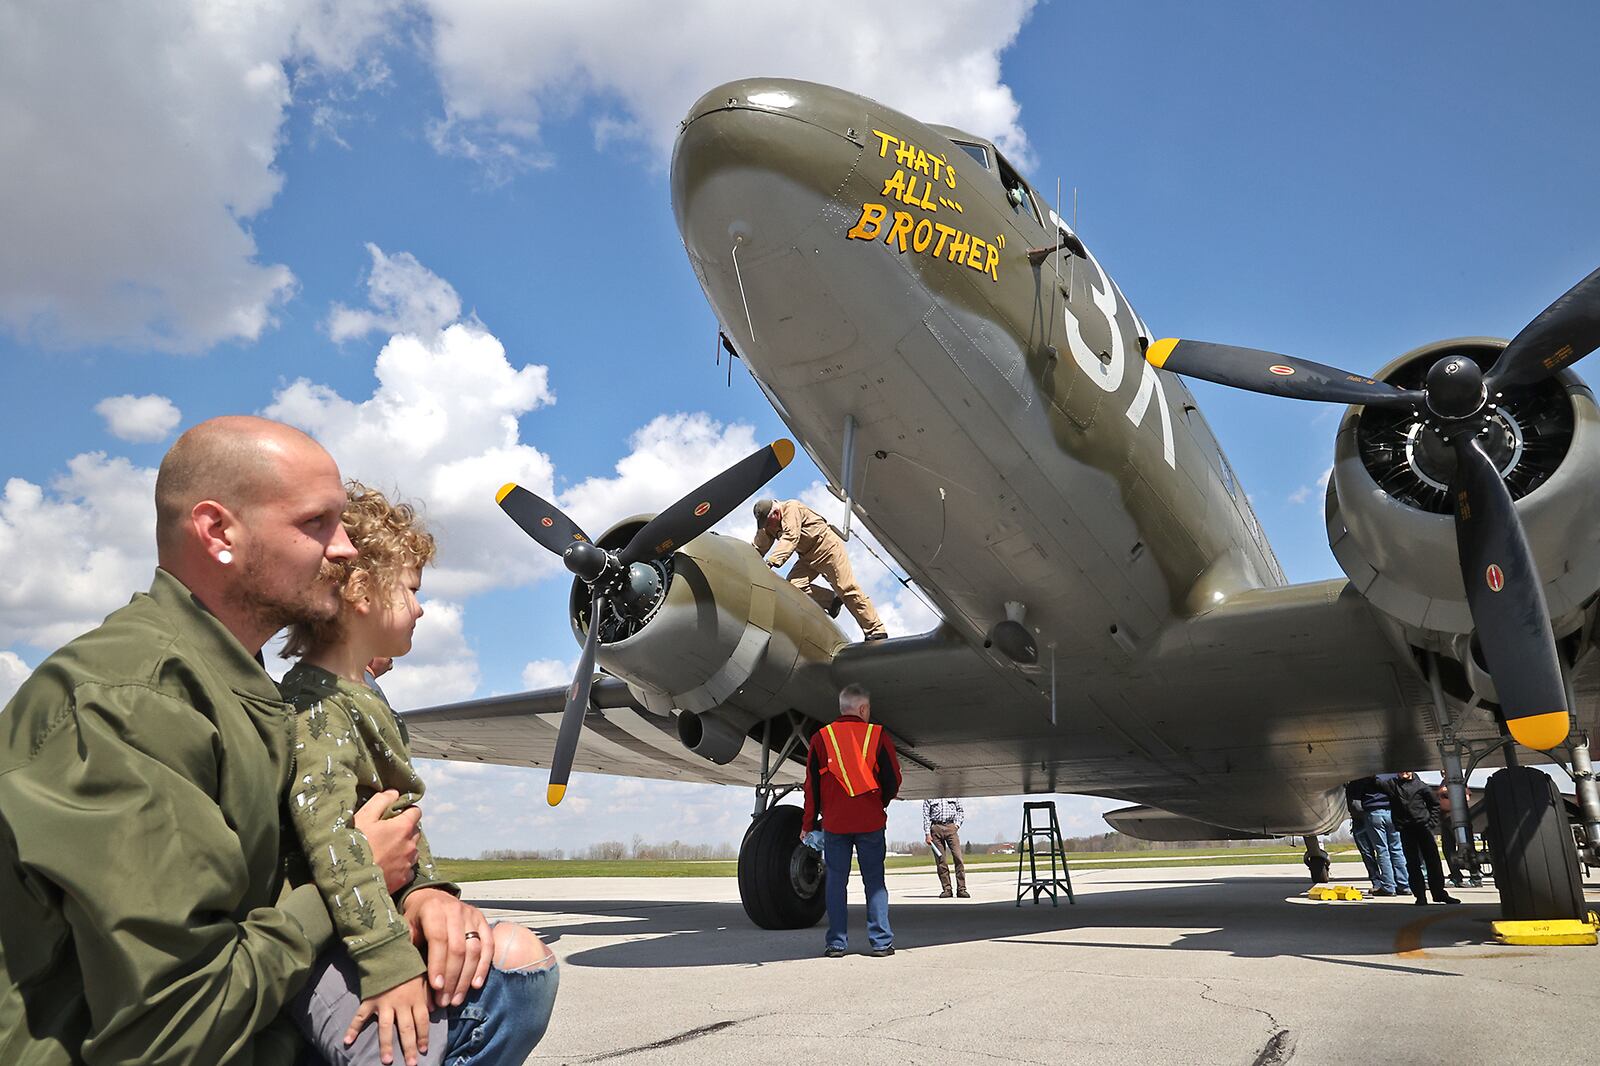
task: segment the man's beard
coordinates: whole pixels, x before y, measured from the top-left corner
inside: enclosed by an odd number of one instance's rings
[[[240,595],[243,606],[261,626],[274,632],[294,624],[314,624],[332,621],[338,616],[340,609],[339,596],[329,591],[337,588],[342,575],[338,567],[324,558],[314,581],[287,593],[280,593],[266,586],[259,564],[247,563],[243,569]]]

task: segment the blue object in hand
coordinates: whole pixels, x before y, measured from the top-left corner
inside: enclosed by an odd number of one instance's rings
[[[813,830],[802,836],[802,843],[806,846],[816,851],[821,852],[823,848],[824,835],[822,830]]]

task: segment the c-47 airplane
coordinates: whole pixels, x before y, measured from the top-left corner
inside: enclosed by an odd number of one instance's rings
[[[593,541],[552,505],[508,485],[501,506],[575,572],[570,615],[584,651],[573,686],[408,713],[417,756],[551,767],[551,802],[558,801],[571,771],[755,786],[757,810],[738,859],[741,897],[762,927],[810,926],[823,910],[820,866],[798,840],[799,808],[776,802],[800,782],[808,735],[836,715],[838,688],[859,681],[901,750],[905,799],[1070,791],[1129,802],[1106,817],[1120,831],[1152,841],[1304,835],[1312,880],[1325,881],[1329,862],[1319,840],[1344,818],[1343,783],[1377,771],[1442,768],[1463,813],[1465,774],[1501,763],[1485,795],[1496,881],[1507,918],[1576,918],[1586,911],[1568,814],[1550,779],[1524,761],[1565,762],[1575,778],[1587,849],[1600,839],[1600,805],[1586,747],[1600,704],[1594,637],[1600,566],[1600,409],[1569,365],[1600,345],[1600,270],[1577,284],[1510,342],[1482,337],[1440,341],[1401,355],[1371,379],[1287,356],[1154,336],[1084,244],[985,138],[921,122],[853,93],[797,81],[753,78],[709,91],[683,121],[671,169],[672,203],[689,258],[724,331],[785,423],[858,518],[936,604],[944,622],[927,635],[855,644],[743,541],[706,532],[789,461],[787,440],[762,450],[653,519],[629,518]],[[1178,373],[1273,395],[1345,403],[1325,505],[1330,544],[1348,579],[1289,586],[1210,428]]]

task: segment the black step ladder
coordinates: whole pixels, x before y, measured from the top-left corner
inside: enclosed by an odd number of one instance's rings
[[[1022,831],[1020,843],[1016,903],[1019,908],[1024,897],[1031,894],[1035,905],[1043,893],[1051,896],[1052,906],[1058,906],[1058,894],[1064,890],[1071,905],[1075,900],[1054,801],[1024,802]],[[1041,839],[1047,848],[1050,863],[1048,876],[1041,876],[1039,846]],[[1031,880],[1024,882],[1024,871],[1029,874]]]

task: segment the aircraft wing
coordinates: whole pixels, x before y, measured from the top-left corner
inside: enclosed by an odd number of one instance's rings
[[[601,675],[592,686],[589,709],[574,767],[577,771],[648,779],[727,784],[752,784],[760,774],[760,747],[752,742],[731,762],[721,767],[689,752],[678,740],[674,718],[650,714],[634,701],[625,684],[614,678]],[[549,768],[568,691],[564,686],[403,712],[414,757]],[[776,780],[783,783],[800,781],[801,769],[785,767]]]

